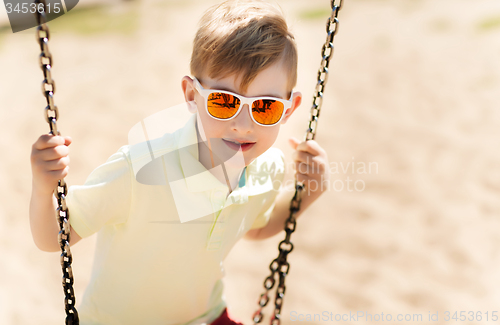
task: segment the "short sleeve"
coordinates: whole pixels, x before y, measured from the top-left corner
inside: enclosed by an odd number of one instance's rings
[[[271,156],[272,160],[275,164],[274,172],[270,175],[272,179],[273,188],[266,193],[267,196],[263,205],[258,215],[254,221],[250,229],[256,229],[265,227],[268,223],[275,205],[276,198],[283,181],[285,174],[285,161],[283,152],[279,149],[273,148],[274,149]]]
[[[69,213],[69,221],[71,226],[81,238],[87,237],[100,230],[105,225],[124,223],[128,218],[130,208],[131,196],[131,172],[130,165],[127,158],[127,146],[123,146],[104,163],[91,172],[84,185],[74,185],[69,187],[66,201]]]
[[[250,229],[256,229],[265,227],[269,221],[271,215],[275,205],[274,201],[269,208],[263,212],[260,213],[255,220]]]

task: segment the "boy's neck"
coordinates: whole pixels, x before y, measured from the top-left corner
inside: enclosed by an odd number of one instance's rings
[[[198,142],[198,158],[199,162],[217,178],[221,183],[226,184],[229,190],[227,194],[228,195],[237,187],[243,168],[236,168],[228,166],[223,163],[221,164],[222,168],[213,168],[212,158],[216,159],[215,155],[211,156],[210,150],[208,146],[201,138],[198,130],[197,121],[196,122],[196,130]],[[224,174],[224,169],[225,171],[227,175]]]

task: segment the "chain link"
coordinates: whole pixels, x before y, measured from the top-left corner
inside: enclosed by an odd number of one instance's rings
[[[285,223],[286,238],[278,244],[279,253],[278,257],[271,262],[270,266],[271,274],[265,279],[264,284],[265,292],[261,294],[260,298],[258,302],[259,307],[252,317],[254,324],[261,323],[264,316],[261,310],[269,303],[269,292],[274,286],[276,282],[276,274],[278,274],[279,278],[274,301],[275,307],[274,311],[270,324],[275,325],[280,325],[281,319],[281,310],[286,289],[285,282],[285,278],[290,269],[290,265],[287,261],[288,254],[292,251],[294,246],[290,241],[291,234],[295,231],[296,225],[296,220],[295,215],[300,209],[302,194],[305,185],[295,180],[295,193],[290,204],[290,214]],[[330,60],[333,54],[334,50],[333,42],[339,26],[338,14],[343,5],[343,0],[337,1],[331,0],[331,5],[332,11],[330,16],[327,20],[326,27],[327,36],[326,41],[321,50],[322,60],[318,72],[316,85],[311,110],[311,115],[308,128],[305,135],[305,140],[312,140],[315,138],[318,119],[323,101],[323,96],[324,90],[328,77]]]
[[[58,236],[58,240],[61,250],[61,255],[60,260],[63,276],[62,281],[65,297],[66,325],[79,325],[79,319],[77,311],[75,307],[76,303],[73,286],[74,282],[72,268],[72,256],[69,243],[70,237],[69,212],[66,205],[67,185],[63,177],[58,181],[58,185],[54,191],[54,195],[57,199],[58,205],[56,212],[56,216],[60,230]],[[44,79],[42,83],[42,92],[46,98],[47,104],[45,108],[45,119],[49,125],[51,135],[61,135],[57,128],[57,121],[59,114],[57,106],[55,106],[53,96],[56,90],[55,83],[51,76],[52,60],[52,56],[50,52],[48,43],[50,36],[49,30],[45,13],[46,5],[45,0],[35,0],[36,5],[43,4],[44,9],[42,12],[36,11],[36,17],[38,25],[36,32],[36,37],[40,47],[41,53],[39,57],[39,63],[44,75]]]

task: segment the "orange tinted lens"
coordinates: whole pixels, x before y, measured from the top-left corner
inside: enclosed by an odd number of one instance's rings
[[[207,101],[207,105],[209,113],[216,118],[225,119],[229,118],[235,115],[240,105],[240,100],[236,97],[232,95],[218,92],[215,92],[210,94]]]
[[[252,113],[255,120],[259,123],[267,125],[272,125],[279,121],[283,112],[284,107],[282,103],[276,100],[272,100],[266,99],[268,100],[257,100],[253,102],[252,109]]]

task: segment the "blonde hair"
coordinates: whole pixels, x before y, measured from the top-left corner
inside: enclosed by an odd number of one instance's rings
[[[288,90],[291,91],[297,82],[297,49],[294,38],[290,32],[282,12],[279,8],[263,1],[251,0],[230,0],[209,8],[201,18],[199,27],[193,43],[193,49],[190,66],[192,75],[199,78],[205,73],[211,78],[218,79],[237,74],[242,74],[240,86],[240,91],[245,91],[249,85],[260,72],[281,59],[288,74]]]

